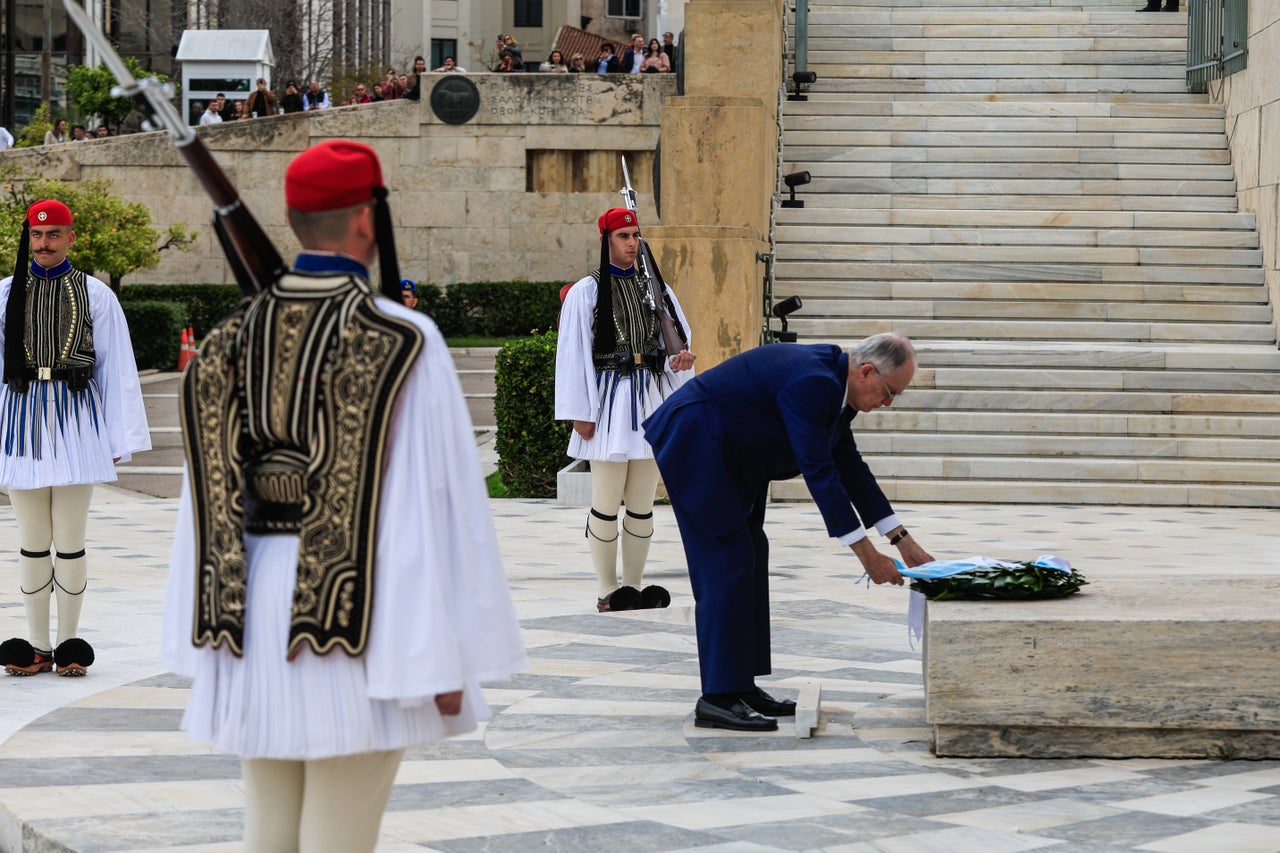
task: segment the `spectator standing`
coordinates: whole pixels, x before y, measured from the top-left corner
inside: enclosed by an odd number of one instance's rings
[[[382,85],[381,83],[375,83],[372,88],[370,95],[371,102],[377,103],[385,100],[383,96]]]
[[[562,52],[557,49],[553,49],[545,62],[540,64],[539,71],[543,72],[562,73],[567,73],[568,69],[565,63]]]
[[[311,111],[321,109],[326,109],[330,107],[330,101],[328,92],[321,89],[318,81],[311,81],[307,92],[303,93],[302,99],[304,111]]]
[[[678,49],[674,42],[674,37],[672,32],[665,32],[663,35],[663,43],[662,47],[668,58],[672,72],[678,70]]]
[[[246,113],[251,117],[264,117],[276,114],[276,95],[268,89],[266,79],[259,77],[256,83],[257,88],[251,93],[246,101]]]
[[[10,132],[4,127],[0,127],[0,151],[6,150],[12,147],[15,141]]]
[[[644,39],[641,33],[634,33],[621,61],[621,71],[627,73],[640,73],[645,53]]]
[[[425,58],[419,55],[414,60],[408,85],[401,97],[405,99],[417,101],[421,98],[422,76],[428,72]]]
[[[200,126],[210,125],[224,122],[218,107],[218,101],[214,100],[209,102],[205,112],[201,114],[199,121]]]
[[[85,141],[89,138],[87,134],[84,126],[80,124],[75,124],[72,129],[72,141],[77,142],[81,142]]]
[[[53,127],[45,133],[44,144],[54,144],[68,142],[67,138],[66,119],[60,118],[55,121]]]
[[[504,45],[503,52],[512,56],[513,71],[524,71],[522,47],[518,44],[513,36],[506,34],[503,38]]]
[[[453,56],[448,56],[444,58],[442,66],[433,70],[434,73],[457,72],[466,73],[466,69],[457,65]]]
[[[351,103],[355,105],[366,104],[371,103],[371,98],[366,89],[365,84],[357,84]]]
[[[585,73],[587,70],[584,58],[581,53],[574,53],[571,58],[569,63],[568,70],[571,73]]]
[[[152,447],[126,317],[107,284],[73,267],[67,256],[76,239],[71,212],[62,202],[42,199],[27,209],[13,277],[0,282],[3,376],[0,395],[0,485],[6,486],[16,518],[20,548],[17,565],[28,630],[26,638],[13,638],[0,645],[0,664],[13,675],[33,675],[56,668],[60,676],[83,676],[95,658],[93,649],[77,632],[88,576],[85,535],[94,484],[117,480],[115,464]],[[50,598],[57,609],[57,646],[50,638]]]
[[[280,99],[280,107],[283,113],[287,114],[301,112],[305,111],[302,95],[299,91],[296,81],[290,80],[286,85],[284,93]]]
[[[610,43],[606,43],[601,46],[596,64],[596,72],[600,74],[613,73],[619,73],[622,69],[616,56],[614,50],[614,46]]]
[[[385,72],[385,76],[382,82],[382,91],[384,100],[392,100],[401,98],[406,90],[402,87],[398,76],[394,68],[388,67]]]
[[[108,127],[105,125],[100,125],[96,130],[96,137],[100,139],[109,137],[110,133]]]
[[[507,73],[516,71],[514,63],[514,57],[510,54],[504,54],[501,59],[499,65],[494,70],[499,73]]]
[[[640,69],[642,73],[667,72],[672,71],[669,60],[657,38],[653,38],[645,52],[645,56]]]

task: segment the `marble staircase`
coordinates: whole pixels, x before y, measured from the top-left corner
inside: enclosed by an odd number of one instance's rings
[[[1138,14],[1135,2],[899,2],[863,0],[809,5],[809,66],[819,75],[807,101],[787,101],[783,111],[783,173],[808,169],[813,182],[799,191],[806,207],[776,211],[776,295],[800,294],[806,305],[789,323],[803,341],[852,342],[876,332],[895,330],[914,339],[922,365],[912,389],[893,406],[858,419],[857,440],[892,498],[900,500],[1251,506],[1280,506],[1280,358],[1254,217],[1238,211],[1222,108],[1184,90],[1186,13]],[[776,498],[804,498],[801,481],[778,484]]]

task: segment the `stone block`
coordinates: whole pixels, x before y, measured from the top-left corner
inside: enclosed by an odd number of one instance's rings
[[[557,503],[574,506],[591,506],[591,478],[589,462],[585,460],[575,460],[557,472]]]
[[[795,735],[797,739],[807,739],[813,737],[819,725],[820,719],[821,697],[821,683],[810,679],[802,684],[796,701],[797,705],[794,721],[795,727]]]
[[[1218,574],[1180,575],[1174,584],[1152,577],[1095,575],[1084,569],[1091,582],[1081,593],[1063,600],[1024,602],[929,602],[926,607],[924,666],[927,720],[934,728],[938,756],[1105,757],[1202,757],[1280,758],[1280,706],[1274,693],[1280,681],[1280,661],[1273,652],[1280,640],[1280,620],[1272,604],[1280,589],[1280,577]]]

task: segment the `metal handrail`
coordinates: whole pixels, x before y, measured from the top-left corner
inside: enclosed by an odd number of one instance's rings
[[[1247,67],[1248,0],[1189,0],[1188,12],[1186,81],[1188,92],[1206,92],[1208,81],[1226,77]]]

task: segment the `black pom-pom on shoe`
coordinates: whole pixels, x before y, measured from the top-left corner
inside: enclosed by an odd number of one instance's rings
[[[95,654],[90,644],[79,638],[73,638],[65,641],[58,646],[54,654],[58,674],[62,676],[76,677],[85,675],[87,667],[93,664],[95,660]]]
[[[667,589],[661,586],[655,584],[647,587],[640,593],[641,601],[641,606],[646,609],[665,608],[669,606],[671,602],[671,596]]]
[[[8,674],[19,676],[28,676],[51,670],[53,666],[53,660],[49,652],[40,652],[26,640],[19,638],[13,638],[0,644],[0,664]]]
[[[633,587],[622,586],[608,596],[597,601],[597,608],[599,612],[618,612],[642,608],[642,597],[640,592]]]

